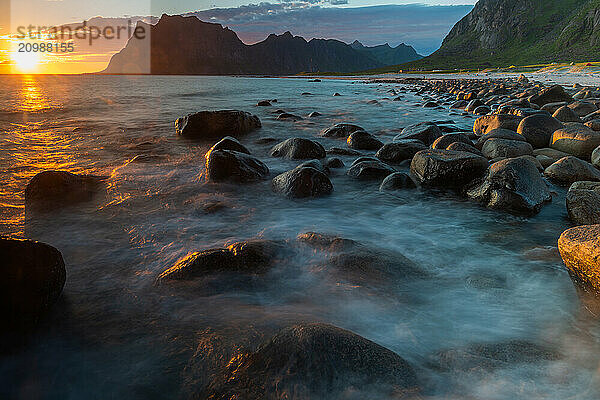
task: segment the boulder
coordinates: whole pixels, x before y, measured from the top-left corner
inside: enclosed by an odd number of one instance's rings
[[[269,174],[269,170],[267,166],[257,158],[247,154],[230,150],[210,150],[205,156],[206,177],[208,181],[219,182],[227,181],[239,183],[246,183],[258,181],[266,178]]]
[[[2,279],[0,283],[0,301],[3,318],[2,327],[0,331],[3,335],[26,330],[34,328],[45,313],[54,305],[61,295],[66,279],[65,265],[61,253],[53,247],[46,244],[30,240],[9,238],[0,236],[0,257],[2,261]],[[15,343],[4,343],[0,348],[13,346]]]
[[[97,176],[85,175],[78,175],[64,171],[45,171],[35,175],[29,182],[25,189],[25,203],[26,209],[40,211],[48,211],[88,201],[92,199],[98,192],[102,185],[103,178]]]
[[[538,162],[539,162],[543,169],[545,169],[554,163],[556,160],[544,155],[538,155],[536,156],[535,157]]]
[[[569,154],[561,151],[550,148],[541,148],[539,149],[534,149],[533,154],[535,156],[544,156],[549,158],[553,160],[552,163],[553,163],[558,160],[567,156],[569,156]]]
[[[276,157],[281,157],[291,159],[321,159],[326,157],[326,152],[322,145],[315,141],[297,137],[288,139],[278,144],[271,149],[271,156]]]
[[[404,128],[401,133],[394,138],[394,142],[400,141],[406,139],[414,139],[419,140],[425,144],[426,146],[430,146],[434,141],[442,135],[440,128],[436,124],[429,122],[424,122],[412,125],[411,125]]]
[[[581,119],[572,109],[567,106],[563,106],[556,110],[552,116],[556,119],[564,123],[571,122],[576,122],[581,123],[582,121]]]
[[[377,152],[375,156],[382,161],[388,163],[397,164],[403,161],[412,159],[417,152],[428,148],[421,141],[413,139],[406,139],[400,141],[386,144]]]
[[[303,119],[303,118],[297,115],[285,112],[284,113],[280,113],[277,118],[277,120],[282,120],[299,121]]]
[[[533,214],[540,211],[544,203],[550,202],[552,198],[548,187],[542,178],[536,166],[532,161],[525,158],[509,158],[495,163],[490,166],[485,177],[481,182],[470,188],[467,192],[468,197],[483,204],[489,208],[520,214]]]
[[[257,106],[271,106],[271,102],[268,100],[262,100],[257,103]]]
[[[512,131],[516,131],[520,122],[524,117],[508,114],[495,114],[482,116],[475,121],[473,129],[474,133],[478,136],[482,136],[486,134],[495,129],[501,128],[506,129]]]
[[[591,158],[591,162],[593,166],[600,169],[600,147],[599,145],[592,153]]]
[[[563,128],[563,124],[555,118],[544,114],[536,114],[525,118],[521,121],[517,129],[517,133],[521,135],[535,148],[543,148],[548,147],[553,132],[559,129]]]
[[[589,225],[600,224],[600,182],[579,181],[572,184],[566,196],[566,204],[569,217],[571,221],[578,225]]]
[[[554,85],[554,86],[544,89],[538,94],[531,96],[529,99],[530,102],[539,106],[542,107],[545,105],[550,103],[565,102],[569,103],[573,101],[573,99],[570,95],[566,93],[563,87],[559,85]]]
[[[272,180],[272,188],[274,192],[282,194],[290,198],[297,198],[318,197],[328,195],[333,192],[333,186],[330,180],[326,174],[312,167],[305,166],[301,166],[279,175]]]
[[[485,105],[482,105],[478,107],[473,111],[474,116],[475,115],[485,115],[491,112],[491,108],[489,106]]]
[[[380,191],[393,191],[401,189],[411,188],[415,188],[416,186],[413,180],[408,174],[400,172],[396,172],[389,175],[384,179],[379,188]]]
[[[366,159],[368,160],[355,161],[347,171],[347,175],[354,178],[364,180],[380,180],[386,177],[392,173],[396,171],[392,168],[384,163],[378,160],[374,159]]]
[[[480,150],[473,146],[469,144],[461,142],[454,142],[447,146],[446,150],[456,151],[460,151],[472,153],[481,156],[483,156],[483,154]]]
[[[337,169],[338,168],[343,168],[344,166],[344,164],[342,160],[336,157],[334,157],[326,160],[325,165],[326,167],[331,168]]]
[[[585,122],[594,121],[592,120],[600,119],[600,110],[593,112],[583,117],[582,116],[582,121]]]
[[[469,145],[473,145],[471,141],[466,135],[459,133],[450,133],[442,136],[437,139],[432,143],[431,148],[436,149],[445,149],[451,144],[455,142],[461,142]]]
[[[579,101],[575,101],[568,105],[569,108],[573,110],[578,117],[584,117],[599,110],[595,103],[589,102]]]
[[[544,172],[545,176],[555,182],[568,185],[578,181],[600,181],[600,170],[597,169],[589,163],[573,156],[567,156],[557,161],[548,167]]]
[[[569,105],[567,104],[569,103],[562,101],[564,102],[548,103],[541,107],[541,110],[545,111],[551,114],[552,114],[557,110],[563,106]]]
[[[416,153],[412,160],[410,169],[413,176],[424,186],[455,188],[459,188],[484,174],[488,166],[488,161],[483,157],[471,153],[446,150],[427,149]]]
[[[554,132],[551,138],[550,147],[557,150],[562,151],[583,159],[589,160],[594,149],[600,145],[600,132],[595,132],[588,127],[582,124],[568,124],[568,125]]]
[[[469,102],[465,109],[466,112],[471,112],[471,113],[478,107],[484,105],[484,103],[479,99],[474,99]]]
[[[332,147],[326,151],[327,154],[332,155],[352,156],[356,156],[360,155],[360,152],[350,149],[346,148]]]
[[[316,111],[314,111],[308,114],[309,119],[310,118],[315,118],[321,116],[322,114]]]
[[[384,398],[405,398],[410,395],[417,395],[420,386],[416,374],[408,363],[395,353],[377,344],[346,330],[330,325],[320,323],[314,324],[305,323],[283,329],[267,342],[260,345],[256,351],[246,352],[231,359],[227,366],[202,390],[197,393],[197,398],[225,399],[236,398],[251,400],[275,400],[283,397],[296,399],[323,398],[344,398],[349,393],[362,393],[361,398],[371,397]]]
[[[526,138],[513,131],[501,128],[497,128],[490,131],[486,134],[478,138],[475,145],[478,149],[482,149],[485,142],[490,139],[495,138],[511,140],[515,140],[525,142]]]
[[[232,136],[237,137],[248,133],[254,130],[261,128],[261,123],[258,117],[247,112],[235,110],[221,110],[217,111],[203,111],[185,116],[176,120],[175,125],[177,134],[192,139],[215,139],[226,136]]]
[[[324,163],[319,160],[310,160],[302,163],[297,166],[296,168],[300,168],[309,167],[313,168],[327,175],[331,174],[329,169]]]
[[[584,123],[584,125],[597,132],[600,131],[600,119],[596,119]]]
[[[365,131],[361,126],[356,125],[344,123],[340,123],[327,128],[320,132],[320,135],[324,137],[336,138],[340,138],[347,139],[349,135],[357,131]]]
[[[528,142],[495,138],[491,138],[484,143],[482,150],[483,155],[489,159],[493,159],[501,157],[504,158],[511,158],[523,155],[531,155],[533,152],[533,148]]]
[[[192,253],[178,260],[175,265],[162,272],[157,278],[156,283],[160,284],[168,281],[191,280],[213,274],[227,272],[258,274],[266,273],[273,265],[279,256],[285,253],[287,248],[284,241],[257,239],[234,243],[224,248],[209,249]]]
[[[347,139],[347,143],[348,147],[353,149],[360,150],[379,150],[383,145],[383,143],[370,134],[364,131],[357,131],[350,134]]]
[[[600,295],[600,225],[584,225],[569,229],[563,232],[558,241],[558,249],[571,277],[576,284],[597,296]]]
[[[228,136],[222,139],[210,148],[209,151],[220,150],[230,150],[246,154],[250,154],[250,151],[244,146],[236,139],[232,137]]]

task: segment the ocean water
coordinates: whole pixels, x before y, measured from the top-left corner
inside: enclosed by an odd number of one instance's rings
[[[288,200],[271,192],[269,181],[248,185],[205,183],[203,156],[211,144],[194,142],[175,136],[173,120],[188,113],[208,109],[242,109],[259,115],[264,127],[244,137],[241,142],[270,167],[272,177],[293,167],[299,162],[270,158],[270,145],[254,143],[258,138],[273,137],[279,141],[296,136],[316,139],[326,147],[346,147],[343,141],[318,137],[319,130],[338,122],[358,123],[386,143],[405,125],[428,120],[453,120],[458,126],[469,128],[474,119],[420,107],[421,98],[407,91],[399,102],[388,91],[401,85],[364,84],[359,80],[323,80],[214,77],[0,76],[0,232],[47,242],[62,251],[68,274],[63,296],[26,348],[0,359],[0,397],[31,399],[167,399],[185,396],[186,367],[201,333],[207,329],[267,330],[300,321],[324,321],[350,330],[397,352],[414,366],[425,387],[424,399],[597,399],[600,395],[598,378],[600,326],[582,306],[555,247],[560,233],[568,227],[563,188],[553,187],[553,202],[532,219],[488,210],[450,194],[408,190],[392,194],[378,192],[378,184],[350,180],[343,169],[332,172],[333,195],[313,200]],[[306,231],[331,233],[406,255],[431,274],[431,278],[416,282],[394,281],[382,288],[363,287],[321,274],[314,255],[301,255],[290,264],[277,264],[267,276],[222,282],[209,280],[156,288],[155,276],[190,252],[252,238],[289,240]],[[23,192],[30,177],[48,168],[107,176],[106,191],[92,202],[46,215],[25,215]],[[526,341],[549,347],[561,355],[556,360],[533,363],[504,363],[492,369],[440,370],[430,362],[438,352],[479,343],[499,343],[513,340]],[[304,117],[316,110],[323,116],[295,122],[276,120],[276,107]],[[202,208],[217,200],[227,207],[209,215]],[[255,107],[257,100],[279,99],[272,107]],[[348,167],[355,157],[341,157]]]

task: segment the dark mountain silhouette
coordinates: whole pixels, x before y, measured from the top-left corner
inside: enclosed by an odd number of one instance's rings
[[[233,31],[218,24],[204,22],[195,17],[171,16],[163,15],[156,25],[149,25],[142,22],[137,24],[150,34],[148,40],[139,40],[132,37],[121,51],[113,56],[103,73],[138,73],[204,75],[232,75],[236,74],[259,75],[288,75],[301,73],[332,72],[352,72],[385,66],[388,59],[399,60],[404,52],[411,57],[395,63],[413,60],[416,53],[410,46],[401,45],[394,49],[385,45],[372,48],[364,47],[357,49],[338,40],[314,39],[307,41],[302,37],[294,36],[289,32],[279,35],[271,34],[264,41],[251,45],[244,44]]]
[[[402,43],[395,47],[391,47],[388,43],[381,45],[371,47],[367,47],[357,40],[355,40],[350,46],[354,49],[360,52],[384,65],[394,65],[406,62],[418,60],[422,58],[422,56],[418,54],[414,48],[403,43]]]

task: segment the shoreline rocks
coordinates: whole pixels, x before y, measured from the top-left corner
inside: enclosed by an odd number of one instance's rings
[[[326,153],[325,150],[321,144],[315,141],[299,137],[295,137],[286,140],[274,146],[271,150],[271,156],[276,157],[281,157],[294,160],[309,159],[322,159],[326,157]]]
[[[488,166],[488,162],[485,158],[472,153],[447,150],[442,150],[428,149],[416,153],[412,160],[410,168],[412,174],[421,185],[425,186],[447,188],[460,188],[477,178],[481,177],[486,171]]]
[[[571,221],[578,225],[587,225],[600,224],[600,182],[579,181],[573,183],[570,187],[566,197],[567,212]]]
[[[562,258],[576,286],[596,296],[600,295],[600,225],[584,225],[569,229],[562,233],[558,241],[558,247]]]
[[[90,201],[98,192],[104,178],[96,176],[86,175],[78,175],[64,171],[45,171],[35,175],[29,182],[25,189],[25,201],[26,209],[41,211],[49,211],[67,206]]]
[[[292,170],[288,171],[273,178],[271,186],[274,192],[282,194],[289,198],[298,198],[319,197],[328,195],[333,192],[333,186],[330,180],[323,170],[310,166],[300,165]]]
[[[241,136],[262,127],[260,120],[258,117],[247,112],[236,110],[221,110],[217,111],[203,111],[190,114],[175,121],[176,133],[186,138],[211,140],[226,136]]]

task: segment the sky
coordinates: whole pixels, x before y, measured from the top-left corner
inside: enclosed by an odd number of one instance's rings
[[[124,46],[127,38],[102,43],[97,40],[92,47],[75,41],[75,52],[64,54],[34,54],[30,52],[18,52],[17,47],[22,44],[14,35],[18,27],[39,26],[51,26],[80,23],[93,17],[126,17],[119,23],[124,23],[131,18],[134,24],[138,20],[132,16],[159,16],[164,13],[197,15],[202,20],[220,23],[237,32],[241,40],[249,44],[262,40],[270,33],[281,33],[288,31],[309,39],[313,37],[338,39],[349,43],[356,39],[367,45],[388,43],[393,46],[403,42],[413,46],[421,54],[426,55],[436,50],[451,27],[469,12],[476,0],[277,0],[250,3],[245,0],[16,0],[0,0],[0,73],[18,72],[69,73],[93,72],[103,69],[112,55]]]

